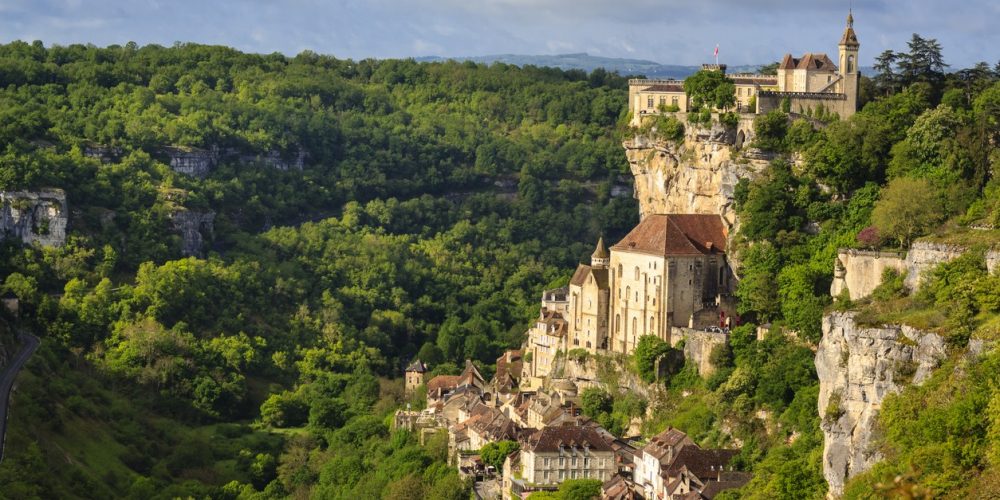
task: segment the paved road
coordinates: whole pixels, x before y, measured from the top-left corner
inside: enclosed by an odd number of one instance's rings
[[[38,347],[40,342],[38,338],[30,334],[22,333],[18,336],[21,342],[21,347],[17,353],[11,358],[11,362],[0,372],[0,461],[3,460],[8,412],[10,396],[14,381],[17,375],[25,363]]]

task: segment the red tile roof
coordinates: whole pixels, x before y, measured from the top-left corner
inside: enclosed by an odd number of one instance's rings
[[[726,249],[726,230],[723,225],[721,217],[717,215],[687,214],[677,214],[661,215],[646,216],[625,238],[611,248],[612,251],[620,251],[651,254],[659,256],[684,255],[702,255],[724,253]]]
[[[832,71],[836,71],[837,67],[829,58],[825,53],[806,53],[800,58],[795,58],[788,54],[784,56],[779,68],[787,70],[794,69],[825,70]]]

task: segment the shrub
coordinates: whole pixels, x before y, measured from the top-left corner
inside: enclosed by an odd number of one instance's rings
[[[859,244],[866,248],[872,248],[872,249],[880,247],[883,239],[877,227],[873,226],[868,226],[860,231],[857,235],[856,238]]]

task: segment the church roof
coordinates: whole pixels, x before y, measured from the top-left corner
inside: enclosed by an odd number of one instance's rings
[[[850,46],[854,47],[858,47],[859,43],[856,34],[853,29],[853,24],[854,20],[852,11],[851,13],[850,11],[847,20],[847,24],[844,33],[840,42],[840,45]]]
[[[609,289],[608,276],[608,269],[604,268],[595,269],[588,265],[580,264],[579,265],[570,282],[571,285],[581,286],[585,284],[588,276],[593,275],[596,283],[599,289]]]
[[[719,215],[691,214],[657,214],[647,216],[627,235],[618,243],[611,248],[612,251],[618,251],[651,254],[659,256],[684,255],[705,255],[726,252],[726,230]]]
[[[606,259],[610,257],[608,250],[607,250],[603,241],[603,237],[600,237],[594,252],[591,257],[594,258]]]
[[[427,371],[426,365],[418,359],[415,359],[406,369],[407,372],[414,372],[423,373]]]
[[[795,58],[788,54],[785,55],[778,69],[790,70],[795,69],[833,71],[837,71],[837,67],[829,57],[824,53],[806,53],[800,58]]]

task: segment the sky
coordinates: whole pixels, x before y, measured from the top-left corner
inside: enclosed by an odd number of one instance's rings
[[[504,54],[556,54],[585,52],[599,56],[645,59],[667,64],[695,65],[710,61],[718,43],[720,62],[732,65],[769,63],[786,53],[823,52],[835,54],[848,10],[852,7],[864,66],[885,49],[904,50],[913,32],[940,41],[946,62],[956,70],[984,60],[994,64],[1000,59],[1000,2],[993,0],[733,0],[177,0],[0,0],[0,42],[41,40],[46,44],[91,43],[100,46],[128,43],[171,45],[177,41],[229,45],[248,52],[297,54],[305,49],[342,58],[443,56],[452,57]]]

